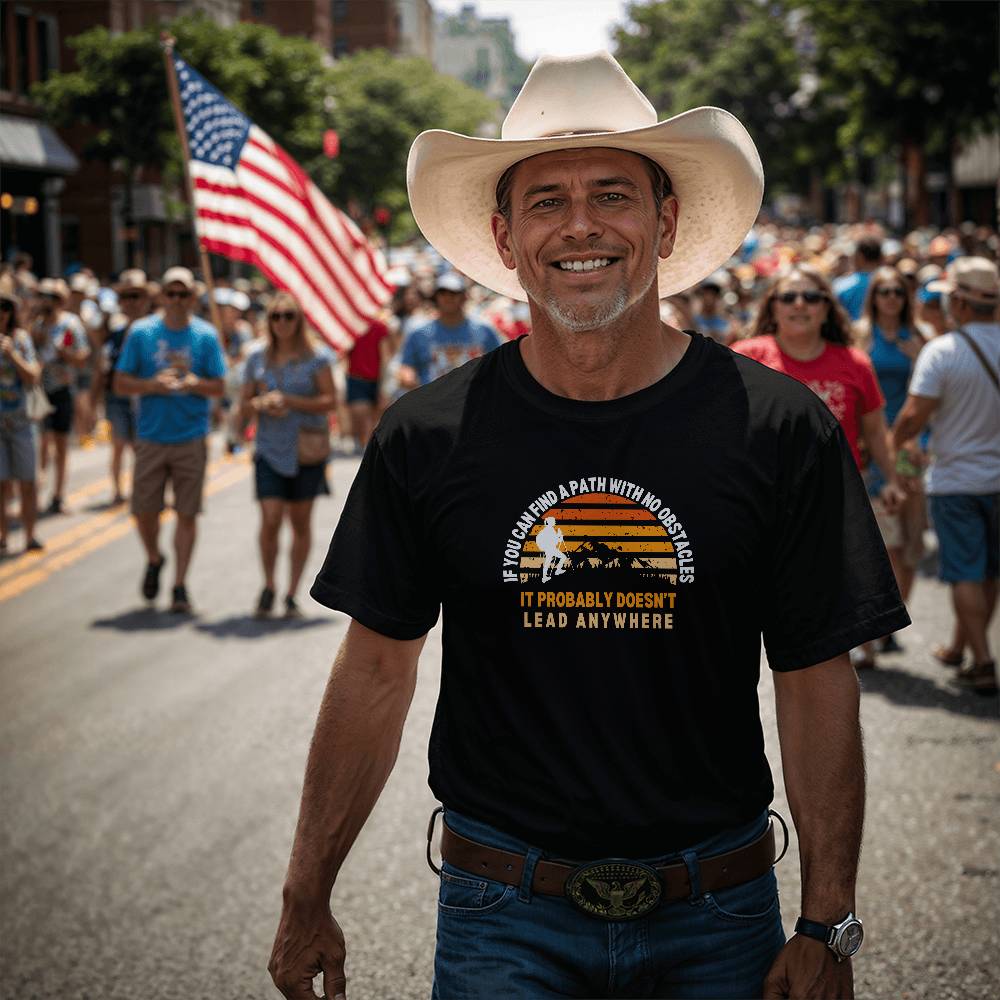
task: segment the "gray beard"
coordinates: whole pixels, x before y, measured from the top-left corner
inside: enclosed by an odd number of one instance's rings
[[[646,294],[651,286],[657,279],[657,263],[654,259],[653,266],[634,300],[630,301],[624,284],[619,285],[611,297],[595,305],[586,307],[574,307],[563,302],[547,289],[538,296],[533,289],[525,289],[526,293],[551,319],[555,324],[572,333],[581,333],[609,326],[619,320],[634,303],[640,301]]]

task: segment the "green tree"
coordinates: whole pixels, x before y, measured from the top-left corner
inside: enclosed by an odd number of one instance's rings
[[[769,188],[800,188],[808,169],[818,163],[828,163],[831,151],[826,124],[808,105],[808,81],[804,81],[797,24],[784,0],[664,0],[629,5],[631,23],[616,29],[617,58],[664,118],[702,105],[719,106],[731,112],[745,124],[760,151]]]
[[[341,153],[335,162],[333,192],[342,205],[352,200],[367,208],[381,202],[401,219],[394,232],[402,236],[412,225],[407,209],[405,170],[409,146],[420,131],[436,128],[472,134],[495,115],[495,104],[460,81],[437,73],[429,62],[418,58],[396,58],[384,50],[366,50],[337,61],[329,71],[335,100],[333,116],[341,139]]]
[[[815,43],[814,67],[819,84],[814,100],[834,111],[838,117],[837,140],[842,149],[868,156],[900,155],[906,172],[909,223],[925,224],[928,211],[925,180],[927,156],[938,157],[947,167],[957,141],[1000,126],[997,102],[1000,79],[997,40],[1000,35],[1000,4],[973,0],[887,0],[789,0],[803,15],[805,28]]]
[[[293,156],[323,191],[342,207],[351,198],[365,211],[380,202],[401,213],[405,208],[405,159],[410,142],[421,128],[440,127],[473,131],[492,114],[492,105],[476,92],[435,72],[429,62],[394,59],[385,52],[366,52],[330,65],[322,49],[307,39],[283,36],[271,28],[246,22],[223,28],[201,14],[174,19],[168,26],[176,41],[176,51]],[[116,35],[99,26],[68,41],[76,53],[77,71],[54,75],[32,92],[54,125],[88,127],[84,155],[120,165],[124,176],[126,224],[130,221],[132,183],[139,167],[156,167],[175,185],[181,178],[181,155],[169,100],[158,25]],[[341,156],[333,161],[323,154],[323,132],[332,127],[341,134]]]

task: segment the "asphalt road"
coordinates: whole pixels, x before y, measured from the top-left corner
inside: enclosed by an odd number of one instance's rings
[[[148,610],[137,593],[143,558],[124,511],[100,508],[107,494],[102,450],[73,453],[72,515],[43,521],[46,554],[0,561],[0,995],[11,1000],[149,998],[187,1000],[277,997],[265,970],[277,917],[307,748],[323,685],[347,621],[306,599],[307,619],[294,625],[257,623],[250,615],[259,586],[249,465],[216,459],[189,588],[199,615],[187,620]],[[953,692],[924,650],[951,626],[946,592],[933,580],[921,579],[910,610],[916,624],[900,636],[906,648],[863,679],[870,796],[859,901],[869,940],[856,965],[858,998],[994,998],[1000,991],[1000,740],[996,700]],[[350,1000],[427,998],[430,988],[436,884],[423,859],[425,822],[434,803],[426,786],[426,746],[439,680],[441,643],[436,629],[423,654],[419,683],[396,769],[334,892],[334,907],[348,937]],[[317,504],[315,549],[306,579],[317,569],[357,462],[335,461],[336,496]],[[786,930],[798,914],[797,856],[794,845],[779,870]],[[780,784],[771,683],[764,670],[760,694],[771,758]]]

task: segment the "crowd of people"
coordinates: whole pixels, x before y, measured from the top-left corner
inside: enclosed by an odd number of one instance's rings
[[[253,447],[263,581],[254,612],[264,618],[276,612],[279,529],[287,519],[292,537],[282,614],[298,617],[297,591],[312,542],[311,523],[314,498],[328,493],[327,466],[332,455],[362,452],[382,411],[396,399],[508,340],[530,333],[529,307],[470,284],[427,246],[396,249],[388,275],[396,295],[351,351],[339,357],[312,332],[295,297],[255,279],[216,280],[213,302],[190,270],[174,266],[155,282],[139,269],[127,269],[106,284],[84,267],[65,277],[36,278],[24,256],[0,272],[0,552],[5,554],[15,501],[26,551],[42,550],[36,518],[65,514],[70,443],[109,442],[110,504],[126,503],[126,455],[134,453],[130,503],[147,560],[140,590],[155,601],[166,559],[159,542],[161,514],[170,503],[176,516],[171,610],[190,613],[187,579],[207,465],[207,437],[214,426],[231,454]],[[800,228],[760,219],[728,265],[686,292],[661,300],[661,319],[675,328],[697,332],[803,382],[821,396],[840,423],[865,482],[904,599],[910,597],[932,525],[939,545],[940,575],[952,588],[956,628],[932,652],[969,689],[993,694],[997,683],[985,632],[997,601],[1000,440],[998,233],[977,225],[891,237],[875,223]],[[877,654],[901,649],[891,634],[851,654],[858,669],[874,668]]]

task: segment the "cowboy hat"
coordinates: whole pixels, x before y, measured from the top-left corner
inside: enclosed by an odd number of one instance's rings
[[[978,304],[989,306],[1000,304],[1000,277],[997,265],[985,258],[975,256],[959,257],[948,266],[944,277],[927,283],[926,290],[930,293],[957,293]]]
[[[41,280],[36,288],[38,296],[58,298],[62,301],[69,299],[69,289],[67,284],[62,278],[56,278],[46,277]]]
[[[763,173],[757,149],[743,125],[732,114],[714,107],[697,108],[658,123],[656,111],[607,51],[569,58],[543,57],[536,63],[503,123],[500,139],[482,139],[440,130],[423,131],[412,144],[406,170],[411,211],[424,236],[445,258],[476,282],[514,299],[527,300],[517,276],[501,262],[491,234],[490,217],[497,208],[496,187],[500,177],[511,165],[531,156],[562,149],[609,147],[638,153],[658,163],[667,173],[680,204],[676,239],[671,256],[659,262],[659,296],[664,297],[690,287],[725,263],[740,245],[758,214],[763,192]]]
[[[127,291],[141,291],[151,295],[150,284],[146,272],[138,268],[129,268],[121,272],[113,288],[116,293],[120,294]]]

